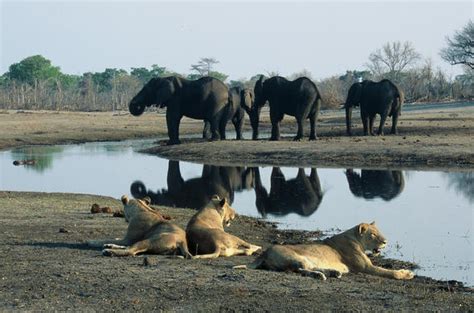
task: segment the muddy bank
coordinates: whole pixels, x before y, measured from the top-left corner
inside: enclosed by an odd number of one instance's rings
[[[115,218],[110,214],[90,214],[91,203],[96,203],[116,209],[121,209],[120,201],[112,198],[88,195],[65,194],[0,192],[0,218],[2,257],[0,265],[0,286],[1,310],[78,310],[107,310],[236,311],[263,311],[362,310],[410,310],[473,311],[474,293],[473,288],[465,288],[455,282],[443,282],[417,276],[413,281],[398,281],[360,274],[348,274],[339,280],[333,279],[323,282],[291,273],[280,273],[255,270],[232,270],[233,265],[250,263],[254,257],[236,257],[211,260],[187,260],[173,259],[162,256],[148,256],[151,265],[144,266],[144,256],[127,258],[112,258],[100,256],[100,250],[90,249],[83,243],[90,239],[120,237],[126,229],[126,222],[121,218]],[[290,243],[305,242],[319,236],[320,232],[310,233],[280,231],[273,226],[251,218],[239,216],[228,231],[256,244],[267,246],[271,243]],[[194,211],[190,210],[158,207],[163,213],[171,216],[177,224],[184,226]],[[385,267],[410,268],[410,264],[381,260]]]
[[[247,140],[240,141],[230,140],[215,142],[208,142],[198,139],[183,140],[183,145],[166,146],[166,141],[160,141],[158,146],[144,152],[172,159],[211,164],[228,165],[244,164],[257,166],[268,165],[309,167],[384,168],[425,169],[443,169],[472,170],[474,166],[474,142],[471,137],[474,126],[474,108],[466,108],[462,110],[456,109],[437,111],[417,111],[404,113],[399,120],[399,135],[371,136],[362,136],[361,122],[354,124],[355,136],[349,137],[345,135],[344,116],[337,112],[325,115],[320,120],[317,128],[320,139],[313,141],[304,140],[299,142],[292,141],[292,137],[296,132],[296,125],[290,118],[285,119],[282,124],[283,139],[277,142],[266,139],[257,141]],[[261,124],[261,131],[268,133],[271,127],[267,118]],[[390,131],[387,125],[386,132]]]
[[[367,168],[382,169],[390,168],[409,169],[438,169],[453,168],[469,170],[474,168],[474,144],[472,144],[472,138],[466,135],[454,138],[426,140],[430,137],[417,136],[405,137],[396,136],[374,137],[321,137],[317,142],[293,142],[290,138],[276,142],[267,141],[222,141],[209,143],[205,142],[188,141],[186,144],[171,146],[162,145],[142,151],[169,159],[227,166],[233,165],[262,166],[319,167]]]
[[[294,142],[290,139],[296,132],[296,124],[293,119],[288,117],[283,120],[281,129],[284,139],[279,142],[271,142],[266,139],[258,141],[245,140],[241,141],[229,140],[217,142],[207,142],[200,139],[183,139],[183,144],[174,146],[166,146],[167,133],[165,115],[151,112],[138,117],[132,117],[128,112],[116,113],[98,113],[31,111],[2,111],[0,122],[2,126],[2,136],[0,140],[0,149],[29,145],[77,143],[95,141],[153,138],[158,140],[158,146],[145,152],[172,159],[224,165],[233,165],[237,164],[258,165],[345,167],[385,168],[390,167],[418,169],[437,169],[450,168],[470,170],[474,167],[474,142],[471,137],[474,126],[474,106],[462,108],[403,112],[399,122],[399,135],[392,135],[368,137],[362,136],[362,127],[358,118],[354,118],[353,130],[356,136],[350,137],[345,136],[345,122],[343,112],[339,111],[324,112],[319,119],[317,128],[319,140],[310,143],[306,138],[300,142]],[[180,132],[183,138],[192,135],[200,137],[203,125],[202,121],[184,118],[181,123]],[[271,127],[267,113],[263,113],[261,120],[261,136],[266,138]],[[246,138],[250,138],[251,129],[247,120],[244,128]],[[228,138],[232,138],[232,126],[228,123]],[[385,128],[389,131],[390,121]]]
[[[164,114],[150,113],[144,114],[138,118],[133,116],[127,112],[71,112],[39,111],[10,111],[0,111],[0,125],[2,125],[2,133],[0,139],[0,150],[27,145],[39,145],[72,144],[95,141],[115,141],[127,139],[137,139],[167,137],[166,123]],[[185,119],[182,124],[182,133],[188,133],[194,132],[194,121]]]

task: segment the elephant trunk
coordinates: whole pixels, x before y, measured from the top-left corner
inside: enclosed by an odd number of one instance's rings
[[[346,103],[345,107],[346,115],[346,131],[348,136],[350,136],[352,135],[351,128],[352,110],[352,106],[351,106]]]
[[[139,116],[144,113],[146,105],[135,102],[132,100],[129,105],[129,111],[132,115],[136,116]]]

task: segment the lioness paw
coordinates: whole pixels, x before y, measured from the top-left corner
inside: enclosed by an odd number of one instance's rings
[[[331,277],[338,278],[338,279],[342,277],[342,273],[340,271],[336,270],[327,270],[326,273],[327,276]]]
[[[104,244],[103,247],[105,249],[124,249],[128,248],[126,246],[122,246],[114,244]]]
[[[414,278],[414,274],[412,271],[404,269],[400,269],[402,270],[397,270],[395,273],[395,277],[396,279],[407,280]]]
[[[112,249],[103,249],[102,251],[102,255],[105,256],[112,256],[114,255]]]
[[[262,249],[262,247],[254,245],[251,245],[251,248],[245,250],[245,254],[247,255],[251,255],[255,252]]]
[[[299,269],[299,272],[304,276],[308,276],[319,280],[323,280],[323,281],[327,280],[327,279],[326,275],[322,272],[320,271],[316,271],[301,269]]]

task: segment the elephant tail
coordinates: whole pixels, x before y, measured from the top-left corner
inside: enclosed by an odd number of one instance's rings
[[[318,88],[315,86],[317,93],[316,100],[315,98],[314,105],[316,109],[316,111],[318,114],[321,106],[322,100],[321,94]]]
[[[389,116],[393,116],[391,115],[396,114],[401,115],[402,106],[404,102],[404,92],[394,83],[390,81],[389,81],[395,91],[394,100],[392,104],[392,108],[390,113]]]

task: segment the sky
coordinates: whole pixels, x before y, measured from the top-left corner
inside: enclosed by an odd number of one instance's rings
[[[439,57],[439,50],[446,46],[446,37],[461,29],[474,15],[473,1],[359,1],[353,0],[337,1],[202,1],[85,1],[46,1],[0,0],[0,44],[0,74],[7,72],[10,65],[32,55],[40,54],[49,59],[65,73],[101,72],[107,68],[149,67],[156,64],[180,73],[190,73],[190,64],[196,64],[201,57],[212,57],[220,61],[214,69],[229,75],[229,79],[251,78],[254,74],[276,72],[284,76],[305,70],[309,71],[315,80],[342,74],[347,70],[365,70],[370,53],[393,41],[410,41],[424,59],[430,59],[435,66],[453,76],[462,73],[461,66],[450,66]]]

